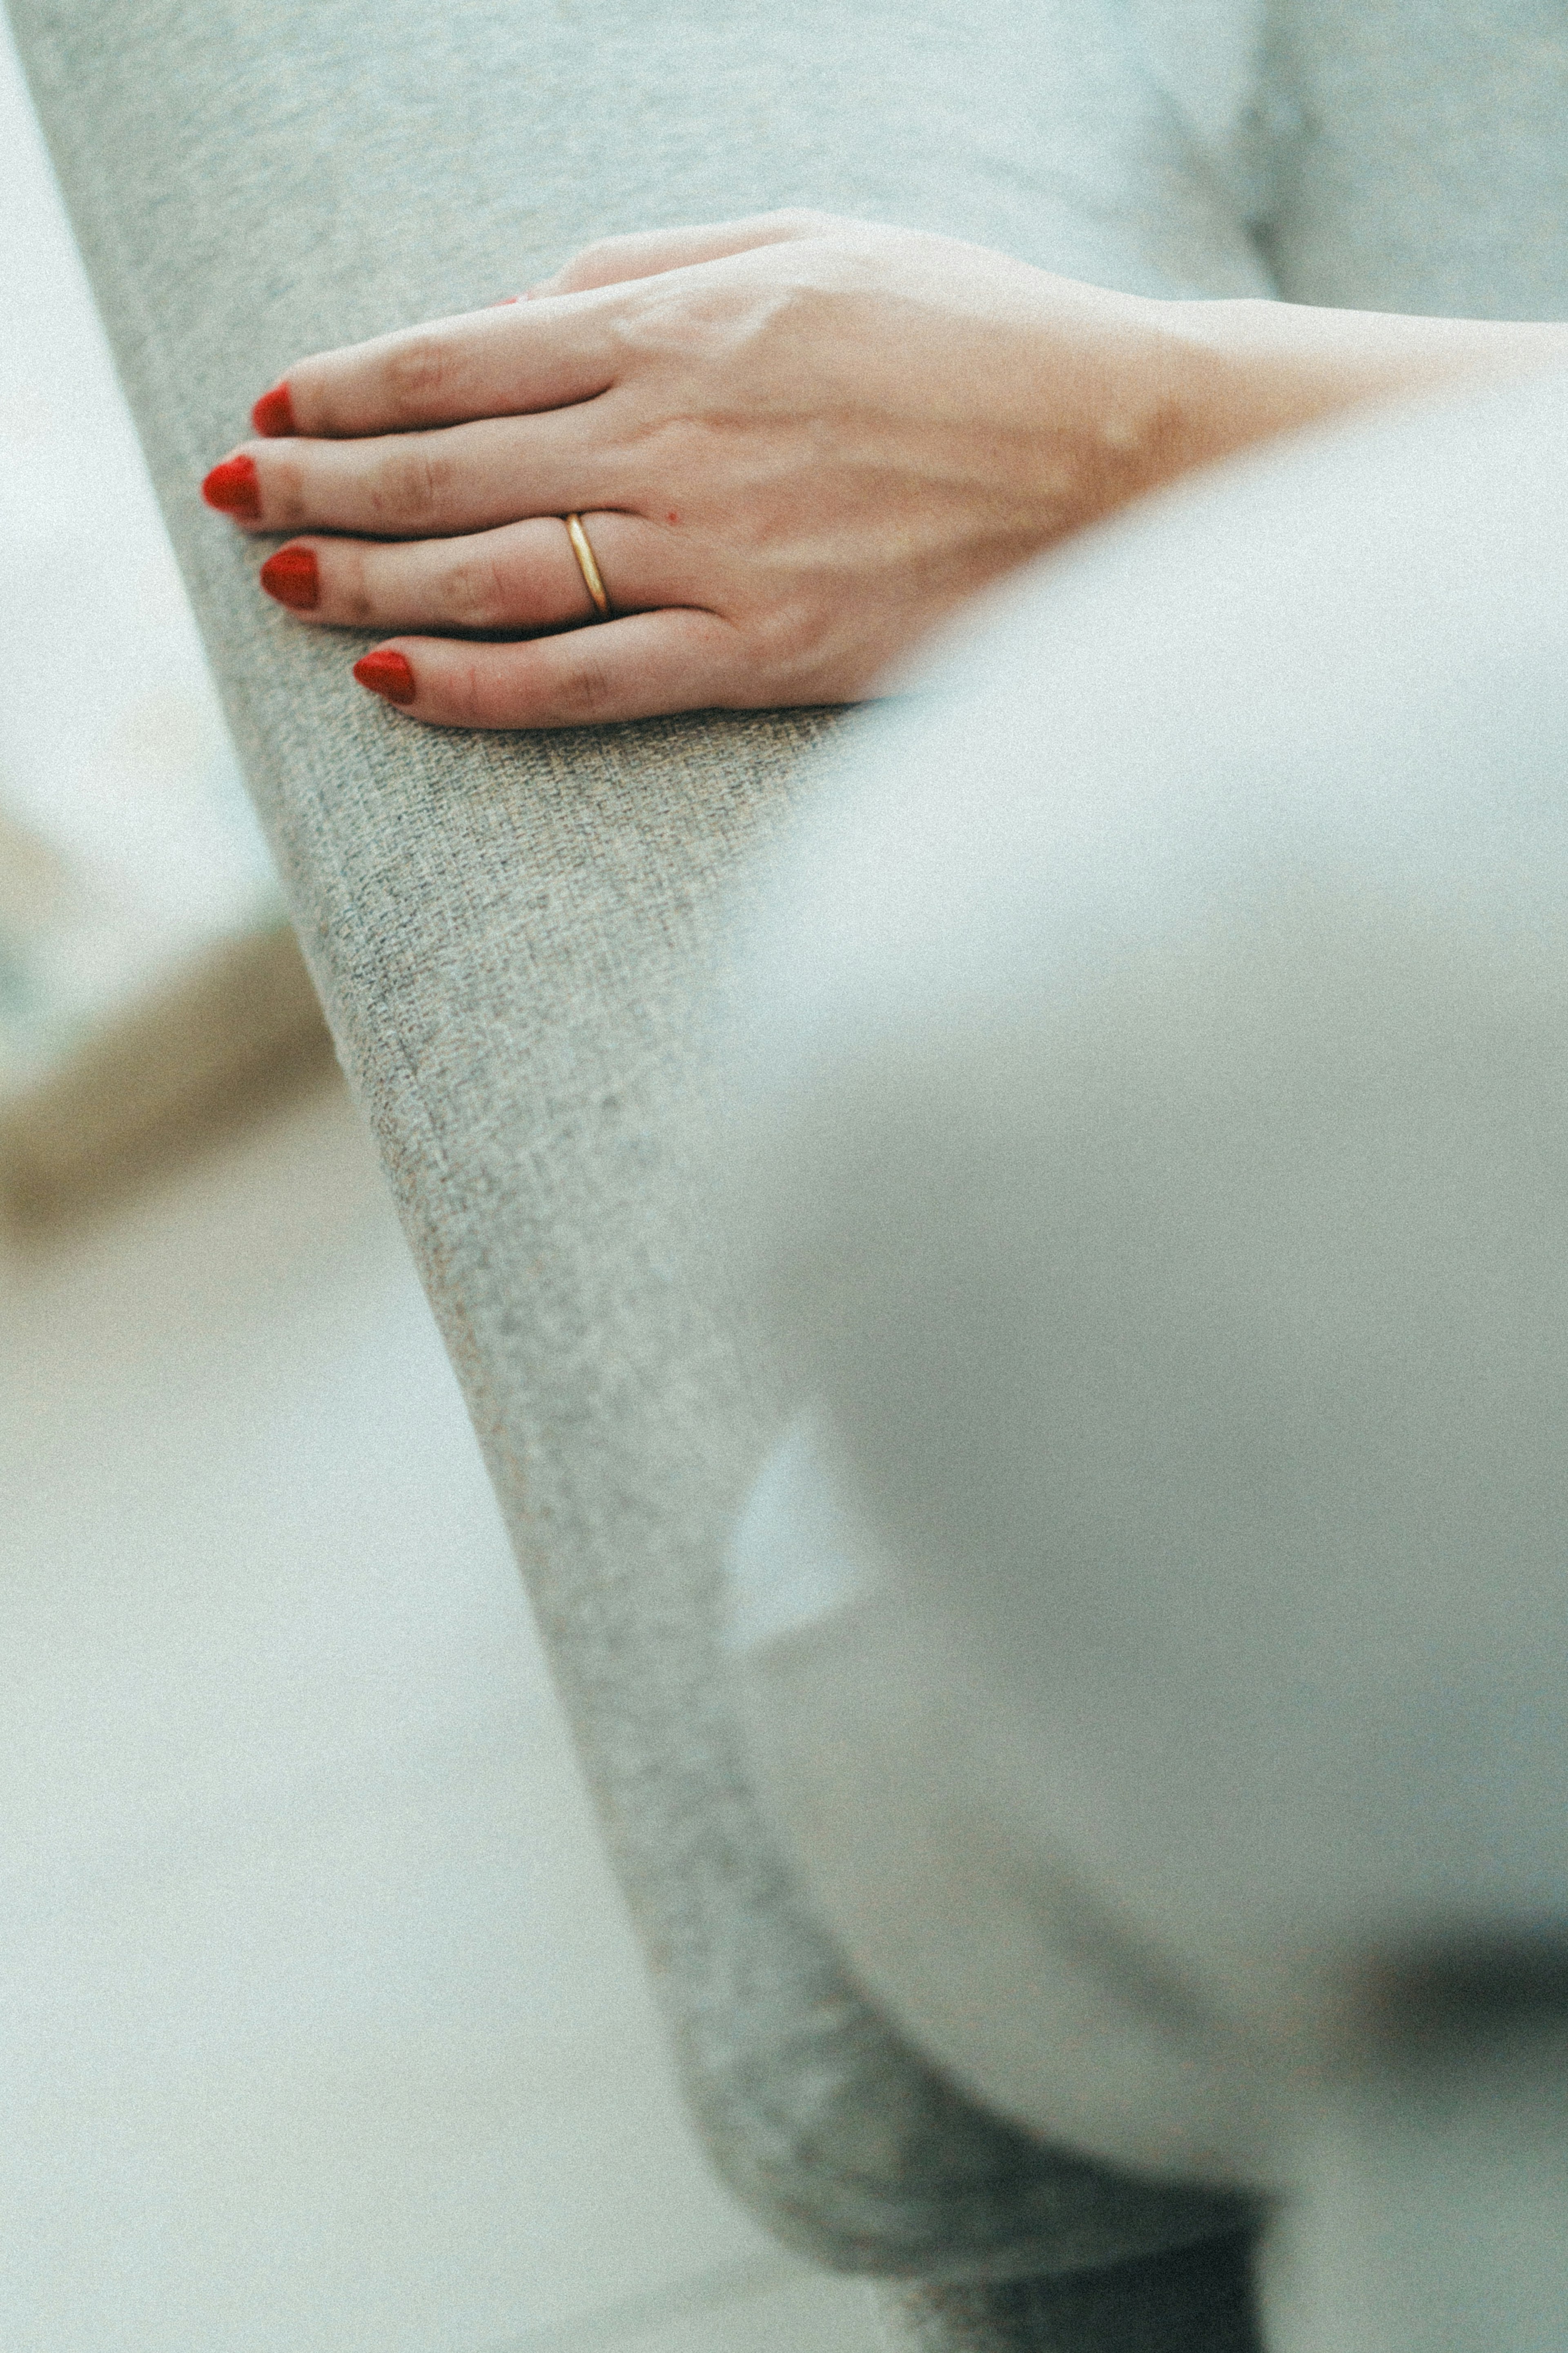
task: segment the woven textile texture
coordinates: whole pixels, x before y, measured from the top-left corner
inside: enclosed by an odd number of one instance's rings
[[[91,7],[22,0],[13,22],[244,758],[346,1067],[370,1118],[486,1449],[703,2126],[727,2177],[788,2236],[841,2263],[983,2273],[1095,2260],[1212,2228],[1214,2201],[1123,2189],[1098,2169],[1036,2149],[953,2096],[861,2000],[793,1900],[750,1802],[715,1665],[711,1601],[722,1533],[773,1424],[769,1393],[706,1288],[696,1193],[705,1151],[704,1005],[727,892],[776,827],[826,717],[702,718],[571,735],[469,737],[406,725],[348,680],[360,642],[293,629],[254,589],[256,554],[198,505],[198,477],[244,431],[247,403],[300,353],[512,291],[596,233],[803,201],[954,229],[1086,275],[1186,291],[1263,286],[1259,266],[1163,95],[1139,71],[1110,9],[766,6],[469,5],[444,11],[297,0],[245,8],[158,0]]]

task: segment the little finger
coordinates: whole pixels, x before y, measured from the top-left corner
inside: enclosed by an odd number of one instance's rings
[[[486,729],[567,727],[607,723],[694,709],[739,707],[752,700],[739,630],[715,615],[691,608],[666,608],[524,643],[489,646],[407,636],[375,649],[353,667],[357,681],[415,717],[435,724]]]

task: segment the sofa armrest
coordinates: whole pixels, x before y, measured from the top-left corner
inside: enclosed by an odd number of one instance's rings
[[[775,1398],[708,1282],[700,1184],[715,1104],[702,1042],[725,911],[834,722],[823,713],[689,718],[568,734],[463,735],[411,725],[350,681],[361,639],[296,628],[255,591],[256,550],[199,506],[198,478],[244,432],[247,404],[300,354],[514,290],[595,234],[802,201],[955,230],[1080,274],[1154,290],[1256,291],[1260,269],[1105,5],[973,10],[679,1],[654,13],[615,0],[583,14],[540,0],[433,12],[405,1],[255,0],[13,0],[15,31],[247,771],[275,848],[306,955],[467,1393],[700,2121],[720,2169],[784,2236],[837,2265],[977,2278],[1102,2263],[1234,2226],[1228,2200],[1141,2187],[1032,2142],[950,2090],[862,1999],[797,1901],[752,1803],[719,1668],[713,1603],[722,1535],[776,1425]]]

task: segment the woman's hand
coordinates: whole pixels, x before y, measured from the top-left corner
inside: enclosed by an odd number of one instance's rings
[[[303,361],[257,407],[259,433],[206,478],[206,497],[252,530],[301,533],[263,566],[263,586],[306,619],[395,634],[355,669],[363,681],[435,723],[490,727],[582,724],[691,709],[830,702],[862,697],[965,597],[1052,543],[1180,472],[1283,427],[1479,366],[1542,364],[1554,330],[1394,320],[1252,302],[1166,303],[1092,289],[952,238],[790,212],[714,227],[617,238],[591,248],[523,301],[440,322]],[[580,513],[612,607],[599,622],[562,517]]]
[[[251,530],[302,533],[266,566],[266,584],[306,619],[396,633],[373,659],[368,679],[429,722],[492,727],[584,723],[688,709],[830,702],[860,697],[963,597],[1202,455],[1182,398],[1182,353],[1162,327],[1160,305],[1079,285],[953,239],[790,213],[716,228],[618,239],[591,249],[529,299],[302,361],[258,408],[265,430],[209,475],[206,495]],[[595,610],[561,517],[581,513],[614,616],[590,628]],[[517,643],[476,642],[462,632],[516,634]]]

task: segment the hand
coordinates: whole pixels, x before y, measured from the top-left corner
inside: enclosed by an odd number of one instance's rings
[[[1360,404],[1568,361],[1568,328],[1411,319],[1253,301],[1162,302],[1086,287],[958,240],[806,213],[783,213],[714,227],[622,237],[591,248],[524,302],[458,317],[303,361],[257,408],[262,433],[208,475],[205,494],[249,529],[307,533],[263,567],[263,585],[307,620],[397,632],[355,672],[421,720],[476,727],[573,725],[691,709],[830,702],[863,697],[965,597],[1065,536],[1184,470],[1274,433]],[[616,616],[597,623],[563,516],[581,514]]]
[[[265,584],[309,621],[395,632],[366,676],[423,721],[480,727],[571,725],[704,707],[762,707],[858,699],[964,598],[1040,550],[1208,453],[1163,305],[1082,286],[954,239],[791,212],[712,228],[619,238],[591,248],[528,299],[304,360],[258,408],[266,430],[209,475],[206,494],[250,530],[305,533],[266,566]],[[614,614],[595,624],[562,516],[582,514]]]

